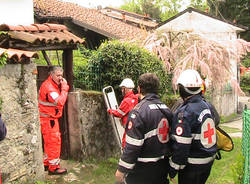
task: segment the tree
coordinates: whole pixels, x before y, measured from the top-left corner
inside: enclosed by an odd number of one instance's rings
[[[161,9],[160,8],[157,4],[154,3],[154,0],[145,0],[141,1],[141,8],[143,13],[145,13],[145,15],[151,15],[149,16],[157,20],[160,20]]]
[[[138,0],[125,0],[124,6],[123,4],[120,8],[127,11],[132,12],[143,15],[143,13],[141,9],[140,4],[139,5]]]
[[[205,0],[190,0],[190,6],[197,9],[204,11],[208,8],[208,6]]]
[[[125,2],[125,4],[121,6],[121,9],[132,12],[143,15],[148,15],[153,18],[159,20],[160,18],[161,11],[159,7],[159,6],[155,5],[153,0],[129,0]]]
[[[250,8],[249,10],[250,5],[250,1],[248,0],[222,0],[208,0],[208,4],[210,8],[210,13],[213,13],[211,14],[219,16],[222,18],[235,23],[246,26],[246,27],[250,28]],[[242,38],[248,41],[250,41],[250,30],[247,31],[240,34]]]
[[[173,0],[169,1],[161,0],[125,0],[125,3],[120,8],[124,10],[136,13],[143,15],[149,15],[153,18],[162,21],[164,21],[173,16],[177,14],[179,9],[181,8],[182,0]]]
[[[240,62],[240,58],[250,51],[250,42],[247,42],[241,39],[231,40],[226,41],[222,42],[217,42],[201,36],[196,34],[181,32],[176,33],[172,32],[157,32],[150,34],[143,44],[145,48],[156,54],[160,59],[164,61],[166,67],[169,72],[173,72],[173,87],[176,88],[176,82],[178,77],[182,71],[188,68],[192,68],[198,70],[204,78],[208,78],[211,83],[213,87],[220,88],[224,87],[228,81],[231,81],[231,85],[240,92],[242,92],[236,80],[231,78],[232,74],[232,68],[233,64],[231,58],[234,57],[236,62]]]
[[[184,1],[186,2],[186,0],[169,0],[168,1],[164,0],[127,0],[123,1],[126,2],[120,8],[124,10],[136,13],[143,15],[149,15],[153,18],[162,21],[164,21],[178,14],[184,3]],[[208,7],[205,0],[190,0],[189,5],[187,5],[198,9],[203,10],[203,11],[208,8]]]

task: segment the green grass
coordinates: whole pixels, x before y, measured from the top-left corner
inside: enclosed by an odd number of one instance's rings
[[[221,160],[215,160],[211,173],[206,184],[235,184],[234,179],[234,177],[233,168],[238,164],[236,159],[241,152],[241,138],[233,138],[234,145],[234,149],[230,152],[227,152],[221,151],[221,156],[222,156]]]
[[[228,122],[232,120],[238,116],[238,114],[234,113],[228,116],[220,116],[220,124],[222,124]]]
[[[119,159],[114,158],[110,158],[106,160],[96,160],[94,159],[90,160],[86,160],[83,162],[67,161],[67,168],[70,167],[66,176],[46,176],[46,179],[47,178],[45,182],[38,182],[34,184],[101,184],[111,184],[115,182],[115,180],[114,175],[117,168],[118,160]],[[70,175],[75,175],[77,179],[78,180],[71,181],[68,179]]]
[[[222,126],[218,126],[227,133],[229,133],[227,134],[231,133],[241,132],[241,130],[237,128],[233,128],[221,125]]]
[[[38,182],[34,184],[101,184],[113,184],[115,180],[114,176],[116,171],[118,162],[118,158],[110,158],[106,160],[96,160],[94,159],[90,160],[86,160],[82,162],[78,162],[70,160],[65,161],[67,169],[69,169],[69,173],[65,176],[49,176],[45,182]],[[234,146],[234,150],[230,152],[221,151],[222,159],[220,160],[215,160],[211,173],[206,184],[237,184],[234,182],[235,178],[235,170],[240,171],[238,168],[239,163],[239,159],[237,159],[241,153],[241,138],[233,138]],[[67,177],[73,173],[78,179],[74,181],[67,181]]]

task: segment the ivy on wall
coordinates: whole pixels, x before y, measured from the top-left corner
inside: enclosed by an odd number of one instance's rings
[[[0,67],[1,67],[7,64],[7,54],[5,53],[1,55],[0,58]]]
[[[0,98],[0,113],[2,109],[2,105],[3,101],[1,97]]]
[[[1,67],[7,64],[7,55],[8,54],[4,53],[0,56],[0,67]],[[4,35],[8,34],[8,33],[4,31],[0,31],[0,35],[6,34]]]

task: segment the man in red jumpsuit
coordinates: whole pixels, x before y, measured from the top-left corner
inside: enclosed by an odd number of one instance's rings
[[[39,109],[40,115],[41,131],[43,136],[44,144],[44,162],[45,170],[49,169],[48,170],[51,175],[59,174],[63,174],[67,173],[67,169],[63,168],[60,168],[60,164],[61,140],[61,136],[58,119],[62,116],[63,110],[64,105],[67,99],[67,95],[69,88],[67,81],[63,77],[63,68],[56,66],[54,66],[47,80],[44,81],[41,86],[39,92]]]
[[[138,94],[135,95],[133,91],[134,86],[135,87],[134,83],[131,79],[127,78],[126,78],[121,82],[120,86],[122,91],[122,94],[124,97],[118,109],[114,110],[115,109],[108,109],[108,113],[111,114],[112,114],[116,117],[117,117],[121,118],[123,127],[125,128],[127,123],[128,114],[134,107],[138,102]],[[126,131],[125,133],[124,131],[122,142],[122,146],[124,149],[125,145]]]

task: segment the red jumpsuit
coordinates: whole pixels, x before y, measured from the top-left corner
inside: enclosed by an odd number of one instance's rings
[[[110,108],[109,113],[115,115],[113,116],[120,117],[122,120],[122,124],[124,127],[125,128],[127,123],[128,113],[133,109],[136,104],[138,104],[138,94],[135,95],[132,90],[131,92],[130,90],[124,97],[118,109],[117,110],[111,109]],[[125,146],[125,145],[126,139],[125,141],[126,136],[126,132],[124,132],[122,142],[123,149]]]
[[[63,107],[67,99],[67,95],[69,88],[66,82],[61,84],[61,89],[52,79],[50,75],[47,80],[43,82],[40,88],[39,93],[39,109],[40,115],[41,131],[43,136],[44,142],[44,165],[49,167],[50,172],[60,168],[59,161],[60,163],[61,141],[61,136],[60,132],[58,119],[62,116],[63,111]]]

